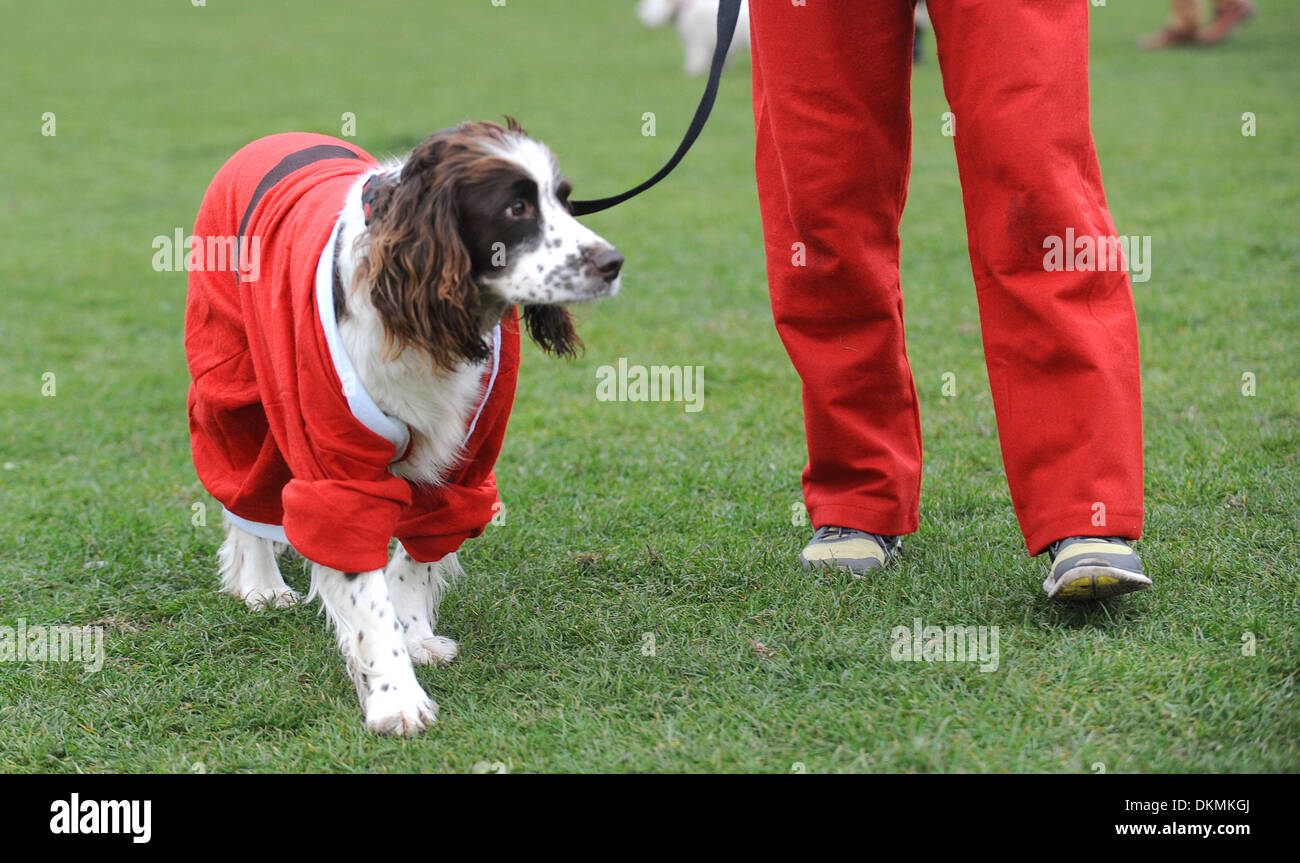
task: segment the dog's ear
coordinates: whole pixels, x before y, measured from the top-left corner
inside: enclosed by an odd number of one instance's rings
[[[395,356],[409,346],[425,352],[437,366],[450,368],[460,362],[481,362],[491,355],[481,333],[481,309],[477,286],[471,277],[471,258],[460,237],[454,171],[440,169],[441,142],[431,138],[410,155],[398,179],[380,185],[374,193],[367,243],[358,272],[370,286],[372,302],[380,317]]]
[[[527,132],[514,116],[508,114],[502,115],[506,121],[508,131],[527,136]]]
[[[582,343],[575,330],[571,316],[568,310],[562,306],[554,305],[528,305],[523,308],[522,318],[530,336],[544,351],[563,357],[574,358],[582,347]]]

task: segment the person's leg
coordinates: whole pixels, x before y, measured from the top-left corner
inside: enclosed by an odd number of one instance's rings
[[[929,3],[946,95],[956,118],[955,142],[988,371],[1012,501],[1030,553],[1037,554],[1056,541],[1071,536],[1139,537],[1143,520],[1142,425],[1137,325],[1129,280],[1126,271],[1050,271],[1044,258],[1052,238],[1114,236],[1089,123],[1088,56],[1088,4],[1074,0],[933,0]]]
[[[1172,29],[1180,31],[1195,31],[1200,25],[1203,12],[1203,0],[1171,0],[1171,13],[1168,26]]]
[[[913,7],[908,0],[824,0],[804,6],[768,1],[750,3],[757,176],[772,308],[777,329],[801,381],[809,461],[803,475],[804,495],[814,527],[834,525],[888,535],[906,534],[917,529],[921,465],[921,441],[917,399],[905,351],[899,271],[899,227],[910,165],[910,75]]]
[[[1201,19],[1201,0],[1172,0],[1169,23],[1161,30],[1143,37],[1140,43],[1144,49],[1159,49],[1192,44],[1196,41]]]
[[[1198,42],[1206,45],[1218,43],[1228,38],[1237,27],[1256,13],[1256,7],[1252,0],[1215,0],[1214,5],[1215,13],[1213,21],[1198,34]]]

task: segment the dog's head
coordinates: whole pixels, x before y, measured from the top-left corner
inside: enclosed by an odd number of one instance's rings
[[[511,304],[519,304],[530,336],[546,351],[572,356],[580,344],[565,305],[617,294],[623,258],[614,247],[574,219],[568,205],[569,186],[549,149],[529,137],[511,117],[506,128],[494,123],[466,123],[434,134],[413,151],[398,173],[381,176],[370,193],[370,212],[359,274],[396,350],[411,346],[425,351],[440,367],[487,359],[484,329]]]

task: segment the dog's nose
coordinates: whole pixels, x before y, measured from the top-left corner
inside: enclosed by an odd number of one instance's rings
[[[624,256],[612,247],[605,247],[591,256],[590,261],[592,265],[601,275],[605,282],[613,281],[619,274],[624,261]]]

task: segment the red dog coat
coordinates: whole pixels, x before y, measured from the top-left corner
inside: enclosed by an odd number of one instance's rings
[[[261,535],[285,540],[311,561],[345,571],[371,571],[386,566],[389,540],[396,536],[416,561],[437,561],[483,531],[499,502],[492,468],[499,453],[514,396],[519,358],[518,320],[512,308],[495,333],[495,351],[485,375],[485,393],[471,421],[459,466],[443,485],[415,485],[388,472],[389,465],[403,456],[409,432],[401,422],[382,414],[361,388],[338,338],[333,312],[332,275],[335,228],[349,189],[377,163],[368,153],[343,141],[317,134],[290,133],[265,137],[242,148],[219,170],[200,205],[191,248],[185,343],[192,384],[187,398],[193,457],[199,479],[239,525]]]

